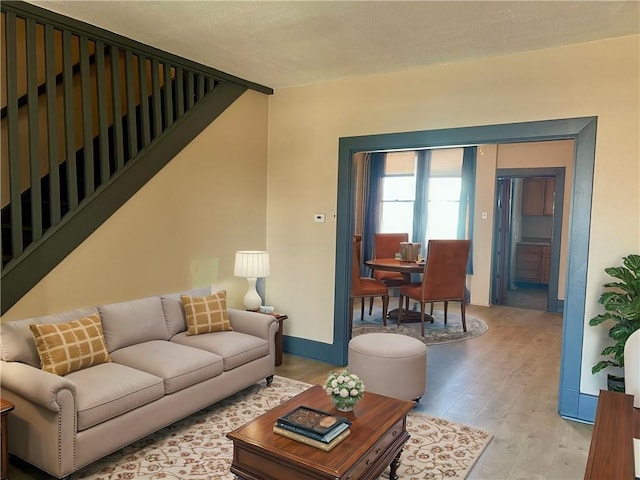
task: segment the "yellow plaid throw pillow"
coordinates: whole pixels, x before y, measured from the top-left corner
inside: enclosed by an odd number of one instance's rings
[[[33,334],[43,370],[62,376],[74,371],[94,365],[112,361],[106,349],[100,315],[96,313],[87,317],[65,323],[49,324],[31,324],[30,328]]]
[[[186,317],[187,329],[187,335],[196,335],[206,333],[232,330],[228,315],[226,300],[226,291],[223,290],[209,296],[199,297],[194,297],[185,295],[181,295],[181,299],[184,307]]]

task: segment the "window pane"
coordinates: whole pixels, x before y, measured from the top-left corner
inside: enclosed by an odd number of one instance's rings
[[[411,232],[413,229],[413,202],[382,202],[382,206],[380,232],[383,233],[406,232]]]
[[[413,201],[415,198],[415,181],[414,176],[391,176],[383,178],[383,193],[382,195],[383,201],[392,201],[396,200]]]
[[[429,196],[427,222],[427,228],[425,241],[432,239],[455,239],[457,236],[457,231],[459,208],[459,203],[461,184],[461,178],[431,178],[429,182]]]
[[[461,186],[461,177],[450,178],[452,177],[436,178],[432,177],[429,182],[429,201],[455,201],[459,202]]]
[[[427,219],[427,225],[426,242],[430,239],[455,239],[457,236],[457,225],[459,202],[428,202],[429,213]]]

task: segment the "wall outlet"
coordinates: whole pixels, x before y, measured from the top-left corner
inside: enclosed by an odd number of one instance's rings
[[[313,219],[314,222],[317,223],[324,223],[326,219],[325,214],[323,213],[315,213]]]

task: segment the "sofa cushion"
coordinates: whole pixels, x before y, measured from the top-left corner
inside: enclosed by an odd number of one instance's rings
[[[224,359],[224,370],[227,371],[269,354],[269,344],[266,340],[250,335],[235,331],[224,331],[193,336],[189,336],[184,332],[178,334],[170,340],[173,342],[193,347],[217,354]]]
[[[30,325],[35,341],[37,350],[40,358],[42,370],[62,376],[74,371],[111,361],[105,345],[101,322],[99,314],[95,313],[90,316],[64,323],[42,324],[34,323]]]
[[[156,400],[164,396],[164,387],[162,379],[127,366],[112,362],[94,366],[68,374],[65,378],[70,380],[76,385],[77,395],[77,422],[79,431],[86,429]]]
[[[232,330],[228,314],[226,300],[226,291],[222,290],[208,296],[199,297],[183,295],[181,297],[186,316],[187,330],[187,335],[197,335],[206,333]]]
[[[129,301],[99,306],[98,310],[101,314],[106,345],[109,352],[128,346],[152,340],[166,340],[170,338],[167,329],[160,297],[156,296]]]
[[[186,318],[183,304],[181,300],[181,295],[198,296],[205,296],[210,294],[214,291],[218,291],[219,289],[214,290],[210,287],[202,287],[180,293],[165,294],[161,296],[161,300],[165,316],[165,318],[170,338],[171,337],[187,329],[186,322]]]
[[[78,309],[62,313],[30,318],[2,323],[0,326],[0,341],[2,353],[2,359],[5,361],[17,361],[25,363],[40,369],[40,359],[36,347],[33,335],[30,329],[30,325],[34,323],[40,323],[49,324],[65,322],[82,318],[97,312],[97,307]]]
[[[190,348],[186,346],[161,340],[155,340],[122,348],[111,353],[113,361],[148,373],[164,380],[165,394],[170,394],[218,375],[223,372],[223,362],[221,357],[200,349]]]

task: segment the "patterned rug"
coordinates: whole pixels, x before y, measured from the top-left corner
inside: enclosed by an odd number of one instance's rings
[[[450,307],[447,316],[447,325],[444,324],[444,314],[442,310],[433,310],[434,323],[425,320],[425,336],[421,337],[421,328],[420,321],[414,322],[403,322],[398,327],[395,319],[387,320],[387,328],[383,325],[381,312],[379,308],[374,308],[371,316],[365,311],[364,322],[360,321],[360,308],[354,309],[354,315],[352,336],[368,333],[380,332],[404,334],[418,339],[427,345],[451,343],[470,339],[480,336],[488,330],[488,326],[483,320],[466,314],[465,316],[467,328],[467,332],[463,332],[462,324],[458,306],[454,305],[458,310],[457,312]]]
[[[211,480],[235,480],[229,469],[233,451],[232,442],[226,438],[226,434],[308,388],[308,384],[276,376],[271,386],[258,384],[126,447],[71,475],[71,479],[114,480],[134,479]],[[493,436],[481,430],[412,412],[407,416],[407,428],[411,437],[404,447],[398,472],[400,480],[447,479],[464,479]],[[379,479],[388,479],[388,470]]]

